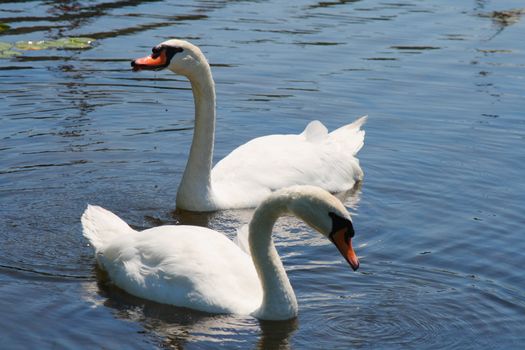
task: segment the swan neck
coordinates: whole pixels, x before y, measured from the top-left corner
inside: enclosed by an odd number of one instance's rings
[[[193,74],[188,76],[192,87],[195,107],[195,113],[194,132],[188,160],[186,166],[177,195],[177,206],[184,209],[193,210],[212,209],[211,173],[214,141],[215,125],[215,92],[214,83],[210,68],[205,59],[200,64],[197,71]]]
[[[277,219],[286,212],[286,202],[279,198],[271,197],[259,206],[255,212],[249,227],[249,245],[253,261],[262,285],[263,293],[263,300],[259,309],[255,311],[254,316],[261,319],[281,320],[290,319],[296,316],[298,308],[296,297],[280,258],[273,242],[272,235],[272,230]]]

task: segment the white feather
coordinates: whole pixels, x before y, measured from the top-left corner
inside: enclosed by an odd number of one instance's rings
[[[297,186],[292,188],[278,191],[264,201],[255,212],[249,228],[240,229],[239,246],[222,234],[207,228],[194,226],[161,226],[138,232],[133,230],[114,214],[99,207],[89,205],[82,217],[84,235],[95,248],[97,262],[115,284],[133,295],[158,302],[191,308],[212,313],[231,313],[254,316],[265,319],[287,319],[296,316],[298,308],[294,293],[270,236],[275,221],[279,215],[291,212],[327,236],[333,225],[329,213],[338,213],[340,217],[350,218],[342,203],[322,189],[309,186]]]
[[[315,185],[333,193],[344,191],[353,187],[356,182],[362,179],[363,173],[354,155],[363,145],[365,132],[359,128],[366,119],[364,116],[353,123],[338,129],[328,135],[325,127],[319,121],[311,122],[302,134],[296,135],[273,135],[256,138],[234,150],[214,167],[211,174],[211,180],[213,193],[219,207],[254,207],[273,191],[293,185]]]
[[[320,121],[311,121],[302,133],[283,135],[279,134],[260,137],[252,140],[234,150],[212,168],[212,158],[216,116],[214,83],[209,64],[199,48],[186,41],[173,39],[160,44],[165,47],[170,46],[180,48],[182,52],[175,54],[167,67],[174,72],[185,76],[191,81],[195,102],[195,125],[193,139],[186,167],[177,194],[177,207],[185,210],[206,211],[254,207],[273,191],[293,185],[311,185],[318,186],[333,193],[350,190],[363,176],[356,154],[363,145],[365,133],[361,128],[367,117],[361,118],[330,133]]]

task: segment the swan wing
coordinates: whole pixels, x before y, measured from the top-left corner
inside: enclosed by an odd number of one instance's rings
[[[258,307],[262,300],[262,289],[251,258],[225,236],[215,231],[202,227],[182,226],[162,226],[114,238],[97,257],[102,268],[107,271],[110,278],[116,285],[133,295],[158,302],[214,313],[231,313],[248,314]]]
[[[215,166],[212,171],[212,185],[216,201],[220,207],[247,207],[254,206],[272,192],[278,189],[293,185],[315,185],[331,192],[338,192],[350,189],[356,181],[362,179],[363,174],[355,155],[363,145],[364,131],[359,128],[365,120],[362,118],[329,134],[323,124],[317,121],[311,122],[301,134],[273,135],[256,138],[237,148]]]

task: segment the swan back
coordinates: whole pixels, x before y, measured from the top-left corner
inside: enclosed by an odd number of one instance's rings
[[[326,127],[318,121],[312,121],[300,135],[272,135],[256,138],[237,148],[216,164],[211,173],[211,181],[216,208],[232,208],[255,207],[265,199],[275,190],[295,185],[313,185],[318,186],[332,193],[344,192],[350,189],[363,178],[363,172],[355,155],[363,146],[365,131],[361,128],[367,117],[363,117],[328,134]]]

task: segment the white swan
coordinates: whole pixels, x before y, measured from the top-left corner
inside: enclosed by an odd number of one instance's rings
[[[212,160],[215,124],[215,94],[214,83],[209,64],[199,48],[186,41],[172,39],[164,42],[154,47],[150,56],[134,60],[132,64],[134,71],[169,69],[176,73],[186,76],[191,82],[195,105],[195,128],[189,158],[178,191],[176,201],[177,208],[196,211],[211,211],[216,210],[254,207],[275,190],[293,185],[316,185],[334,193],[350,190],[356,182],[362,179],[363,174],[358,161],[354,156],[363,146],[365,132],[361,128],[367,117],[363,117],[330,133],[320,121],[312,121],[300,135],[273,135],[256,138],[237,148],[212,168]]]
[[[274,245],[271,235],[273,226],[278,217],[286,213],[293,213],[332,241],[355,271],[360,265],[352,246],[351,239],[354,233],[350,215],[340,201],[324,190],[311,186],[295,186],[276,191],[258,206],[249,225],[249,246],[251,257],[224,235],[210,229],[196,226],[170,225],[156,227],[140,232],[135,231],[114,214],[100,207],[89,205],[82,217],[83,234],[94,248],[98,264],[116,285],[134,295],[161,303],[191,308],[212,313],[231,313],[254,316],[261,319],[278,320],[290,319],[297,315],[298,308],[295,295]]]

